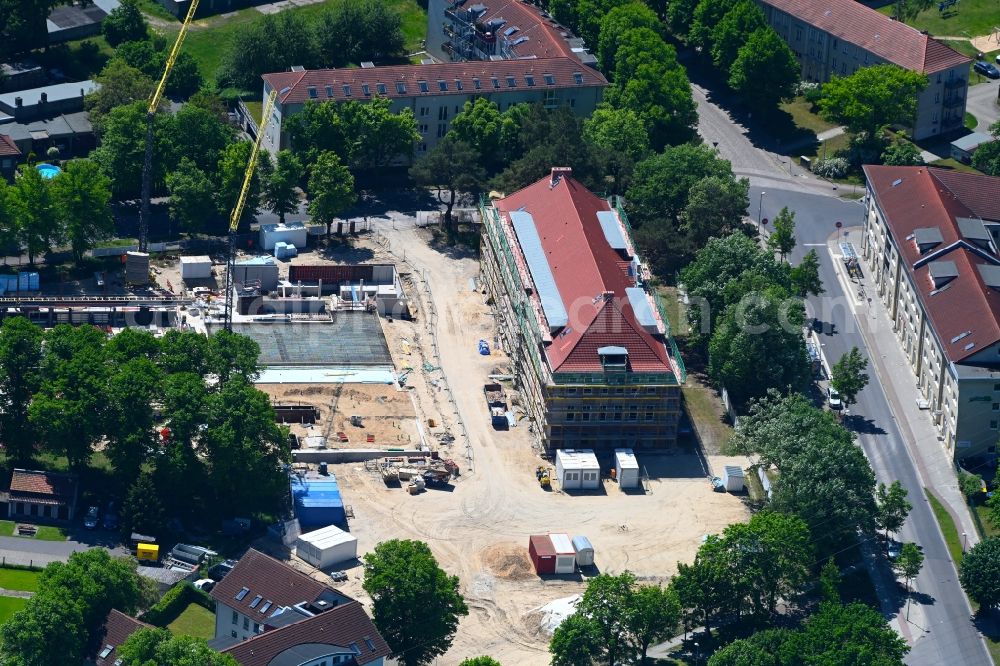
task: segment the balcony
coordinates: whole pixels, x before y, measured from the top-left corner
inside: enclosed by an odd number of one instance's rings
[[[945,97],[943,104],[944,108],[959,108],[963,106],[965,102],[965,97],[961,95],[956,94]]]
[[[944,81],[944,85],[945,89],[952,89],[962,87],[962,88],[966,87],[966,79],[959,77],[958,77]]]

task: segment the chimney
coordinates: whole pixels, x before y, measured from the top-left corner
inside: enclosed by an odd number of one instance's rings
[[[571,167],[552,167],[551,171],[550,188],[551,189],[558,185],[561,179],[565,176],[569,177],[572,173]]]
[[[23,106],[23,99],[20,97],[15,97],[15,107],[20,108]]]
[[[40,92],[40,104],[46,104],[47,102],[47,94],[46,92],[42,92],[41,94]]]

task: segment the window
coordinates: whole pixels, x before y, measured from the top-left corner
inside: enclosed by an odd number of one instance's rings
[[[349,84],[344,84],[342,87],[343,92],[346,97],[350,97],[352,96],[352,92],[351,87]]]
[[[388,93],[387,92],[385,84],[381,83],[377,83],[376,86],[377,93],[380,95],[384,95]]]
[[[418,81],[418,85],[420,92],[424,93],[428,92],[428,85],[427,81]]]
[[[994,384],[994,388],[993,391],[996,392],[1000,392],[1000,383],[996,384]]]
[[[535,85],[534,75],[527,74],[526,76],[525,74],[525,79],[527,86],[532,87]]]
[[[543,76],[546,84],[549,85],[555,85],[555,78],[553,74],[544,74]]]
[[[992,411],[1000,411],[1000,403],[995,402],[993,403],[992,404]]]
[[[500,89],[500,83],[498,78],[494,76],[495,77],[491,77],[491,79],[492,85],[494,89]]]
[[[406,88],[404,83],[402,82],[397,82],[396,85],[396,89],[398,94],[405,94],[406,92]]]
[[[262,600],[262,595],[256,595],[250,604],[250,608],[256,608]]]
[[[420,111],[419,115],[422,117],[426,117],[429,113],[429,107],[420,107]]]
[[[371,94],[369,84],[363,82],[362,87],[362,91],[365,96],[370,96]]]
[[[235,610],[232,613],[232,624],[237,624],[238,620],[238,614]]]
[[[418,126],[418,131],[421,133],[426,133],[428,130],[428,125],[424,123],[423,123]]]
[[[575,419],[575,413],[573,412],[568,412],[567,411],[565,420],[568,421],[574,421]]]
[[[234,630],[232,630],[231,633],[231,637],[233,638],[237,638],[237,632]]]
[[[309,86],[308,89],[308,96],[313,99],[317,99],[317,91],[315,87],[313,86]]]
[[[268,600],[260,607],[259,612],[263,614],[267,612],[272,605],[272,601]]]
[[[114,649],[114,646],[110,645],[105,645],[103,649],[99,652],[98,657],[102,659],[107,658]]]
[[[254,621],[253,625],[253,629],[254,633],[260,633],[260,624]]]
[[[511,88],[516,87],[516,82],[515,77],[511,76],[506,76],[506,83],[508,88]]]
[[[242,601],[249,592],[250,591],[248,587],[243,587],[235,596],[236,601]]]
[[[573,76],[574,78],[574,82],[578,85],[579,85],[583,84],[583,76],[582,72],[574,72]]]
[[[440,91],[448,91],[448,86],[447,81],[443,80],[439,80],[438,83]]]
[[[479,90],[481,89],[481,82],[479,78],[475,77],[473,80],[474,89]]]
[[[245,630],[249,630],[249,620],[246,616],[243,619],[243,629]]]
[[[459,79],[455,79],[454,81],[456,89],[460,91],[464,89],[463,84],[463,82]]]
[[[377,649],[374,643],[371,639],[372,638],[365,636],[364,641],[369,650],[373,652]]]
[[[333,87],[330,85],[326,85],[328,86],[325,86],[326,95],[329,99],[333,97]]]
[[[994,430],[998,430],[998,421],[996,420],[991,420],[990,423],[990,429]]]

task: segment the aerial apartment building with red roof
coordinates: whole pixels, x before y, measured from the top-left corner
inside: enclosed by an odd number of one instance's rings
[[[481,97],[493,102],[503,111],[518,103],[541,103],[547,108],[567,107],[581,117],[589,117],[601,101],[609,81],[594,67],[596,60],[580,39],[572,36],[541,9],[520,0],[487,0],[473,4],[462,1],[438,0],[429,14],[429,34],[437,34],[446,45],[443,62],[381,66],[365,63],[359,68],[305,70],[294,66],[291,71],[263,74],[263,100],[276,90],[275,107],[264,133],[263,147],[273,153],[290,145],[284,120],[302,110],[307,103],[366,101],[376,96],[389,99],[394,114],[408,109],[413,113],[421,139],[413,146],[416,157],[430,151],[449,130],[450,123],[467,102]],[[440,22],[447,15],[446,32],[442,32]]]
[[[868,166],[864,167],[867,180],[866,214],[862,254],[916,379],[921,396],[921,407],[927,409],[944,445],[957,460],[973,456],[995,456],[1000,426],[1000,233],[1000,178],[927,167]]]
[[[827,82],[831,76],[846,76],[865,66],[887,63],[928,75],[928,85],[918,98],[917,110],[912,129],[913,137],[918,140],[963,129],[971,59],[910,26],[895,20],[854,0],[758,0],[770,24],[789,46],[800,61],[803,81]]]
[[[653,449],[675,444],[680,410],[680,386],[685,378],[684,366],[673,341],[662,305],[648,288],[649,272],[636,253],[625,214],[616,200],[599,197],[574,180],[570,168],[553,168],[550,176],[509,195],[481,204],[484,226],[481,257],[482,277],[494,310],[501,344],[512,360],[516,383],[535,430],[547,450],[586,448],[606,457],[616,448]]]

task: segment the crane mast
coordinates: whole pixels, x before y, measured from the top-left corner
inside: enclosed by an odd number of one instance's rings
[[[258,161],[261,144],[274,106],[277,92],[272,89],[264,105],[260,124],[259,124],[256,138],[252,146],[244,179],[237,201],[230,215],[229,234],[229,242],[226,273],[225,328],[228,332],[232,330],[233,295],[234,287],[233,275],[235,268],[235,236],[241,219]]]
[[[179,54],[188,29],[198,6],[200,0],[191,0],[189,8],[175,41],[166,61],[163,73],[151,98],[146,117],[147,126],[141,190],[141,201],[139,227],[139,250],[145,252],[148,246],[148,231],[149,227],[154,131],[155,115],[163,96],[168,78]]]

